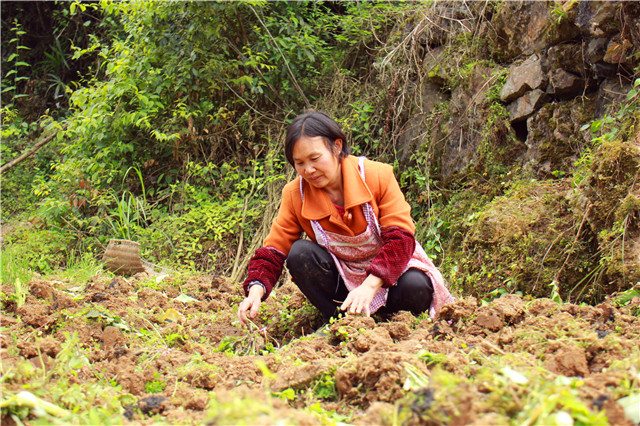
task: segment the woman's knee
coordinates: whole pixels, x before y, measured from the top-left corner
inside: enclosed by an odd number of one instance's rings
[[[403,274],[398,280],[397,285],[389,290],[389,295],[387,303],[387,307],[393,311],[406,310],[416,314],[427,311],[430,307],[433,297],[433,285],[428,275],[420,270],[412,268]]]
[[[303,269],[307,269],[310,264],[313,263],[314,258],[313,253],[320,247],[316,244],[307,240],[297,240],[292,245],[286,260],[286,265],[290,272],[297,271]]]
[[[407,293],[414,294],[427,294],[431,295],[433,292],[433,285],[428,275],[419,269],[411,268],[402,275],[398,280],[398,286],[403,287]]]
[[[287,262],[296,262],[303,259],[307,257],[309,253],[313,250],[314,243],[308,240],[296,240],[292,245],[290,249],[289,253],[287,257]]]
[[[292,246],[286,261],[287,268],[293,277],[304,275],[313,277],[314,275],[327,276],[333,276],[337,274],[337,269],[333,259],[328,251],[316,243],[308,240],[297,240]]]
[[[332,315],[336,307],[332,300],[344,285],[340,286],[340,275],[329,252],[316,243],[306,240],[297,240],[292,246],[286,261],[292,280],[309,300],[325,314]]]

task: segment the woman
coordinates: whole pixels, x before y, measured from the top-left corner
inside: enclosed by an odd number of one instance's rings
[[[392,166],[352,156],[344,135],[337,123],[323,112],[309,112],[295,118],[286,133],[285,152],[288,161],[300,175],[283,188],[280,210],[262,247],[257,250],[248,267],[248,276],[243,285],[246,297],[239,305],[238,316],[242,324],[255,317],[263,300],[268,296],[279,277],[285,262],[294,282],[313,305],[320,310],[326,322],[340,310],[354,314],[406,310],[416,314],[429,310],[432,316],[443,304],[453,301],[439,272],[414,238],[415,229],[408,205],[393,174]],[[304,231],[312,241],[299,239]]]

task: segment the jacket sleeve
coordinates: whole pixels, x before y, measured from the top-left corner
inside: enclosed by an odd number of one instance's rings
[[[264,285],[266,291],[261,300],[265,300],[271,292],[281,274],[286,258],[285,254],[275,248],[269,247],[262,247],[256,251],[254,256],[250,261],[248,267],[248,275],[243,285],[245,296],[248,296],[248,287],[252,282],[257,281]]]
[[[415,249],[415,240],[413,234],[397,226],[392,226],[381,231],[383,245],[380,251],[374,258],[366,271],[368,275],[373,275],[383,279],[383,288],[387,288],[393,286],[403,272],[412,256]]]
[[[295,212],[293,192],[297,192],[297,185],[292,185],[288,184],[282,191],[282,195],[281,202],[278,213],[271,226],[269,234],[264,240],[263,247],[271,247],[278,250],[287,256],[292,245],[302,235],[303,229],[299,222]]]
[[[393,172],[393,167],[387,164],[383,164],[377,176],[378,182],[376,201],[378,208],[378,215],[381,229],[385,229],[394,226],[396,226],[407,231],[411,234],[415,234],[415,225],[411,216],[411,208],[405,197]]]
[[[248,295],[248,288],[251,283],[256,281],[264,285],[265,289],[263,300],[268,297],[280,276],[287,256],[293,242],[300,238],[302,230],[294,211],[292,192],[298,187],[294,185],[286,185],[282,192],[281,204],[277,215],[272,224],[269,234],[265,239],[262,247],[256,251],[248,266],[248,275],[243,284],[245,295]]]

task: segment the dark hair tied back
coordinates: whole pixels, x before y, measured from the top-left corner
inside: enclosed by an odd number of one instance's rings
[[[336,139],[342,139],[342,148],[339,157],[343,158],[349,155],[351,151],[347,143],[346,138],[340,127],[332,118],[322,111],[311,111],[296,117],[290,125],[287,131],[285,141],[285,154],[288,162],[294,166],[293,155],[293,149],[296,142],[303,136],[310,137],[322,137],[330,150],[334,150]]]

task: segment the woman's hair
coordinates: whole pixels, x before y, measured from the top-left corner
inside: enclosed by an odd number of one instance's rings
[[[330,150],[333,151],[335,146],[335,142],[338,138],[342,140],[342,148],[338,158],[343,158],[349,155],[351,151],[348,145],[344,134],[337,123],[325,113],[320,111],[311,111],[296,117],[290,125],[287,131],[285,141],[285,154],[288,162],[294,166],[293,155],[293,149],[297,141],[303,136],[310,137],[322,137]]]

